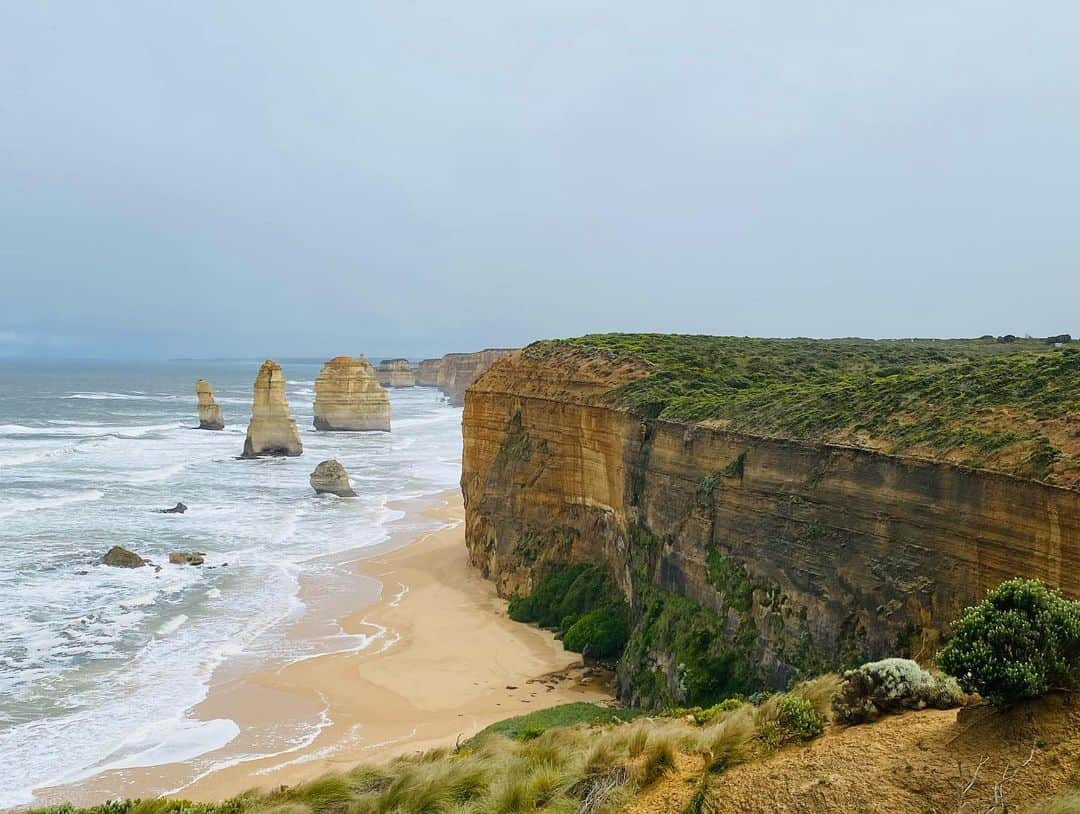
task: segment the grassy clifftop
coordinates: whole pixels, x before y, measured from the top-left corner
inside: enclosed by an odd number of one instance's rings
[[[652,374],[608,394],[613,402],[643,416],[711,424],[749,433],[856,445],[890,453],[934,458],[1080,488],[1080,343],[1056,344],[1044,340],[1020,339],[1004,342],[992,338],[947,340],[773,339],[652,334],[596,334],[573,339],[536,342],[524,350],[527,357],[540,359],[567,348],[588,358],[642,359],[652,367]]]

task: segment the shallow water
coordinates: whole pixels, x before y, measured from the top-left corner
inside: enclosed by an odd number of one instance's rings
[[[153,765],[195,756],[222,745],[237,734],[231,721],[192,721],[184,712],[203,698],[213,670],[225,665],[286,661],[319,653],[367,646],[372,638],[346,635],[333,623],[305,624],[305,609],[297,596],[301,578],[324,579],[331,597],[343,559],[325,556],[386,541],[388,523],[402,516],[386,503],[455,489],[461,467],[460,409],[451,408],[433,388],[391,390],[393,433],[315,433],[310,423],[316,363],[284,363],[288,396],[305,448],[303,457],[239,461],[258,362],[176,362],[154,365],[0,365],[0,598],[0,800],[0,807],[29,803],[32,787],[69,782],[108,767]],[[315,497],[306,479],[317,462],[333,456],[349,471],[358,498]],[[221,432],[198,431],[193,384],[199,376],[210,380],[228,426]],[[162,567],[125,570],[97,564],[113,544],[128,547]],[[207,554],[203,568],[168,565],[169,551],[198,550]],[[190,507],[184,516],[157,513],[179,501]],[[312,732],[280,732],[282,739],[305,740]]]

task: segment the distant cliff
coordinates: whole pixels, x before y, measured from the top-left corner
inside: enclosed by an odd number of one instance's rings
[[[602,337],[595,342],[540,343],[502,359],[468,389],[463,419],[466,538],[472,562],[507,596],[528,595],[543,575],[572,562],[602,564],[630,605],[632,630],[618,669],[619,692],[626,701],[657,705],[685,700],[692,682],[724,672],[728,686],[784,686],[791,678],[886,654],[930,655],[947,622],[1001,580],[1018,575],[1035,577],[1080,597],[1080,492],[1076,487],[1077,384],[1071,372],[1080,355],[1071,348],[1010,359],[980,348],[920,349],[902,345],[791,345],[792,370],[758,367],[756,339],[711,345],[705,337],[667,344],[661,362],[620,346],[654,347],[648,337],[608,342]],[[894,420],[878,397],[897,399],[895,387],[909,380],[937,395],[920,414]],[[1053,374],[1059,393],[1015,392],[994,377],[1011,379],[1016,368]],[[807,420],[836,428],[812,438],[743,428]],[[831,377],[842,381],[849,401],[820,400]],[[971,468],[949,462],[974,455],[1004,471]],[[966,416],[949,388],[960,388],[976,417]],[[756,410],[730,402],[757,398],[773,389]],[[718,415],[697,419],[668,417],[678,411]],[[912,442],[905,455],[876,450],[899,448],[901,437]],[[944,422],[933,411],[947,411],[966,427]],[[795,412],[763,414],[777,401]],[[830,439],[864,439],[863,448]],[[926,420],[937,435],[916,425]],[[723,366],[730,351],[734,369]]]
[[[452,405],[459,406],[463,405],[466,389],[497,360],[510,353],[512,349],[486,349],[481,351],[466,353],[451,353],[437,359],[426,359],[421,361],[416,368],[416,384],[422,386],[437,386],[447,397]]]

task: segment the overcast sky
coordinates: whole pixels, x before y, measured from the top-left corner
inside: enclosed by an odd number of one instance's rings
[[[1080,7],[1071,2],[588,2],[409,2],[201,2],[0,0],[0,353],[105,356],[425,355],[598,331],[648,330],[767,336],[932,336],[1080,332]]]

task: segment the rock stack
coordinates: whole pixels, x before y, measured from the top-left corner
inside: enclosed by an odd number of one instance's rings
[[[310,476],[309,481],[316,494],[332,494],[342,497],[355,497],[356,493],[352,488],[346,471],[342,464],[336,460],[331,459],[320,462]]]
[[[220,406],[216,404],[211,386],[205,379],[198,379],[195,384],[195,388],[198,404],[199,428],[207,430],[222,430],[224,426],[223,416]]]
[[[370,430],[389,431],[391,409],[388,395],[379,382],[374,369],[365,357],[338,356],[325,363],[315,381],[314,416],[314,427],[319,430],[363,431]]]
[[[253,406],[251,420],[249,424],[242,457],[251,458],[262,456],[299,456],[303,449],[295,421],[291,415],[285,393],[285,379],[280,366],[271,360],[267,360],[261,366],[253,387]]]
[[[378,382],[384,387],[410,387],[415,386],[415,376],[411,364],[403,358],[387,359],[380,362],[377,369]]]
[[[415,376],[415,384],[418,386],[427,386],[434,387],[438,386],[438,376],[441,363],[441,358],[432,358],[420,361],[416,369]]]

